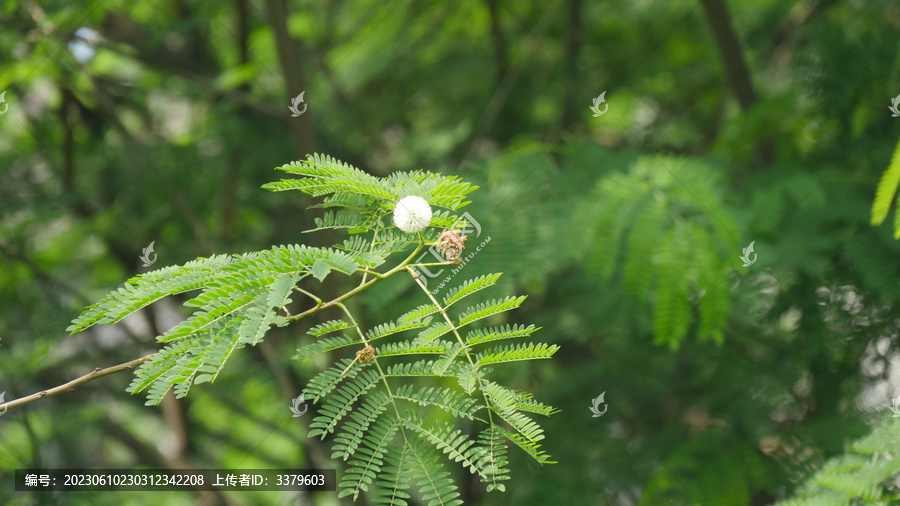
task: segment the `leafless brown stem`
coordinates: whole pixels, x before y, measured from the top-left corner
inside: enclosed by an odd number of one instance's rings
[[[64,392],[71,391],[88,382],[105,376],[126,370],[132,370],[139,365],[154,356],[156,354],[152,354],[121,364],[107,368],[97,368],[92,372],[82,376],[62,385],[46,390],[41,391],[31,395],[0,404],[0,412],[4,412],[6,409],[18,407],[45,398],[57,395]]]

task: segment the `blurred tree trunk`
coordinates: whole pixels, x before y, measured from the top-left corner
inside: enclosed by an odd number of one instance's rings
[[[233,238],[238,176],[241,159],[237,152],[232,152],[229,156],[228,170],[224,181],[221,195],[222,219],[220,240],[227,245],[231,244]],[[248,23],[249,10],[248,9],[247,0],[235,0],[235,18],[236,40],[239,64],[243,66],[249,63],[248,36],[249,32]],[[249,113],[248,108],[245,104],[238,104],[238,113],[242,116]],[[243,93],[247,93],[251,90],[249,84],[243,83],[237,88]]]
[[[269,16],[269,23],[275,36],[277,51],[285,80],[287,96],[291,98],[302,92],[306,91],[306,80],[303,71],[300,67],[299,53],[295,44],[288,31],[287,24],[288,12],[286,0],[266,0]],[[290,118],[289,127],[293,133],[301,156],[317,152],[318,150],[311,127],[308,113],[298,118]],[[286,117],[288,112],[287,101],[284,109]]]
[[[582,84],[579,79],[578,64],[578,57],[582,41],[583,24],[581,20],[582,0],[568,0],[568,28],[565,40],[565,68],[572,76],[569,92],[563,98],[563,112],[561,120],[561,130],[565,131],[570,125],[574,124],[577,117],[576,110],[579,99],[583,93]]]
[[[738,101],[743,111],[749,110],[758,99],[752,83],[752,79],[742,51],[741,44],[735,32],[724,0],[701,0],[708,23],[715,39],[724,69],[725,79]],[[776,145],[772,139],[762,139],[757,146],[757,156],[762,165],[768,166],[774,163]]]
[[[495,72],[495,82],[498,87],[509,69],[508,54],[506,40],[503,33],[500,24],[498,9],[498,0],[485,0],[487,6],[489,11],[491,24],[491,35],[494,46]]]
[[[269,12],[269,22],[275,37],[282,73],[285,79],[288,97],[292,97],[306,90],[306,82],[305,75],[300,67],[299,51],[287,28],[287,19],[289,15],[286,0],[267,0],[266,4]],[[317,153],[318,149],[307,113],[298,118],[288,117],[290,126],[298,146],[300,158],[304,158],[306,154]],[[324,300],[330,300],[338,294],[336,280],[334,276],[327,279],[317,291]],[[316,234],[316,245],[327,247],[333,246],[334,236],[332,231],[326,230]],[[327,321],[328,315],[321,313],[314,317],[317,322]],[[305,208],[309,202],[309,198],[304,198],[297,204]],[[311,221],[307,215],[307,222],[311,224]],[[285,116],[288,111],[285,104]]]

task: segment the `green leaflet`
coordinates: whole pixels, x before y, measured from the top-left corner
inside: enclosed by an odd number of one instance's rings
[[[354,336],[342,335],[342,336],[322,338],[317,342],[300,347],[292,358],[301,361],[311,358],[325,352],[349,346],[356,345],[361,346],[362,342],[359,338]]]
[[[482,462],[481,456],[483,449],[475,445],[475,441],[462,434],[462,431],[443,421],[436,421],[427,427],[417,419],[404,419],[400,421],[407,428],[415,432],[429,442],[438,450],[444,453],[452,461],[461,464],[473,474],[478,474],[486,478],[478,464]]]
[[[460,286],[449,290],[445,296],[443,302],[443,307],[446,308],[457,302],[463,298],[494,285],[500,277],[500,273],[486,275],[467,281]]]
[[[176,395],[182,397],[187,394],[192,384],[214,381],[231,352],[246,345],[257,345],[273,325],[284,326],[289,320],[276,313],[290,303],[294,287],[306,275],[317,275],[322,278],[333,270],[348,274],[354,273],[362,265],[352,253],[328,249],[289,245],[232,257],[223,255],[189,262],[183,266],[168,267],[137,276],[84,311],[68,330],[78,332],[98,323],[112,323],[162,297],[202,289],[199,294],[185,302],[186,307],[195,308],[193,314],[157,338],[164,343],[185,340],[184,346],[166,347],[155,357],[142,365],[129,391],[133,392],[148,391],[148,404],[157,404],[169,388],[176,387]],[[202,356],[216,363],[214,367],[198,361]],[[221,336],[222,324],[227,328],[228,336]],[[231,344],[227,348],[221,345],[224,338]]]
[[[312,327],[307,333],[312,336],[316,337],[343,329],[349,328],[351,325],[347,322],[343,320],[332,320]]]
[[[324,438],[334,431],[333,457],[347,461],[349,466],[338,495],[355,499],[367,491],[374,504],[405,504],[417,494],[425,504],[460,504],[459,493],[445,464],[455,464],[478,476],[490,491],[505,491],[504,481],[510,479],[506,453],[509,442],[540,463],[552,463],[540,447],[544,431],[529,415],[552,416],[557,410],[534,399],[530,393],[514,391],[486,378],[494,364],[515,367],[514,362],[551,358],[559,346],[523,342],[486,349],[476,354],[473,348],[484,343],[528,337],[538,328],[520,324],[468,330],[464,340],[458,332],[476,324],[480,320],[517,308],[525,297],[509,297],[475,305],[463,311],[457,320],[448,322],[447,306],[495,284],[500,275],[490,274],[466,281],[448,293],[442,304],[422,304],[391,321],[362,332],[365,340],[349,335],[327,337],[327,333],[352,327],[346,320],[334,320],[315,326],[309,333],[318,340],[301,348],[296,358],[301,359],[331,350],[343,355],[335,364],[315,377],[305,391],[323,404],[307,435]],[[353,355],[371,341],[375,349],[373,360],[361,364]],[[455,426],[455,420],[469,420],[481,427],[471,437]],[[425,422],[429,409],[439,409],[445,416]],[[434,383],[441,378],[454,378],[448,382]],[[436,355],[435,359],[423,359],[421,355]],[[407,332],[423,328],[417,335]],[[340,352],[349,346],[353,352]]]
[[[488,483],[487,490],[489,492],[493,490],[505,491],[505,486],[498,482],[510,479],[507,475],[510,471],[505,468],[508,461],[506,458],[506,445],[503,440],[503,435],[494,425],[482,431],[479,437],[479,443],[483,449],[481,461],[485,476],[483,482]]]
[[[166,393],[174,386],[177,399],[186,396],[192,385],[201,383],[214,381],[233,351],[244,346],[235,330],[241,323],[240,319],[234,318],[216,324],[209,335],[193,340],[181,340],[170,344],[136,370],[135,377],[127,391],[134,394],[147,390],[148,399],[146,405],[158,405]]]
[[[410,487],[410,475],[407,471],[410,465],[410,456],[411,450],[409,446],[394,443],[384,456],[384,460],[388,465],[382,467],[377,483],[378,487],[373,493],[372,502],[376,504],[386,504],[392,506],[407,506],[406,499],[412,498],[407,491]]]
[[[513,338],[526,337],[540,329],[539,327],[519,325],[506,325],[505,327],[487,328],[474,330],[469,332],[466,338],[467,347],[488,342]]]
[[[126,316],[164,297],[202,288],[213,280],[221,268],[231,262],[232,258],[227,255],[219,255],[206,259],[200,259],[178,266],[167,267],[136,276],[125,282],[124,287],[116,289],[99,301],[85,309],[66,330],[72,334],[79,332],[97,323],[106,324],[116,323]]]
[[[876,226],[882,224],[887,217],[890,207],[894,200],[895,195],[900,184],[900,142],[898,142],[890,163],[879,182],[877,187],[876,194],[872,207],[871,216],[871,225]],[[894,239],[900,239],[900,212],[895,216],[894,233]]]
[[[825,462],[818,471],[802,483],[793,494],[794,498],[775,503],[781,506],[811,506],[815,504],[847,504],[860,503],[887,504],[896,502],[897,497],[893,482],[896,475],[900,470],[900,462],[894,455],[897,439],[900,435],[900,419],[883,414],[885,418],[866,436],[852,443],[844,454],[838,455]]]
[[[438,342],[432,345],[421,345],[414,341],[410,342],[400,341],[402,342],[389,343],[376,348],[376,355],[384,357],[403,355],[430,354],[443,354],[452,344],[448,342]]]
[[[507,297],[501,300],[494,300],[488,303],[483,303],[469,308],[460,315],[458,319],[457,328],[482,319],[487,318],[496,314],[518,308],[526,298],[524,295],[519,297]]]
[[[376,326],[370,331],[366,333],[367,340],[374,340],[379,339],[405,331],[423,327],[429,324],[431,320],[430,316],[416,320],[409,321],[400,325],[397,325],[392,322]]]
[[[656,156],[639,158],[626,174],[615,173],[601,179],[590,198],[583,205],[579,234],[584,236],[586,259],[591,274],[602,284],[617,283],[627,295],[652,309],[654,342],[676,348],[688,335],[689,330],[696,328],[696,339],[722,342],[729,304],[728,291],[721,282],[736,263],[740,250],[737,246],[737,229],[731,214],[721,203],[718,171],[697,160]]]
[[[393,397],[414,402],[422,406],[435,406],[451,414],[457,418],[475,419],[474,414],[485,407],[478,404],[477,400],[464,395],[460,392],[447,388],[423,387],[414,393],[412,385],[406,384],[397,389]]]
[[[484,365],[505,362],[510,362],[550,358],[559,348],[557,345],[538,344],[524,344],[502,347],[487,353],[480,354],[476,362],[479,365]]]
[[[419,485],[422,498],[428,505],[456,506],[464,502],[458,499],[460,494],[449,473],[440,462],[440,456],[433,450],[427,446],[427,442],[417,438],[415,443],[410,447],[412,476],[414,482]]]
[[[332,458],[341,458],[346,461],[355,451],[369,427],[383,413],[388,409],[388,405],[393,400],[386,393],[378,392],[367,398],[364,403],[350,415],[351,420],[343,425],[343,429],[335,438],[334,452]]]
[[[352,410],[352,404],[362,395],[375,386],[375,382],[380,379],[379,374],[369,369],[354,378],[347,379],[328,399],[318,410],[319,414],[310,425],[313,430],[309,432],[308,436],[313,437],[321,434],[323,440],[328,433],[333,433],[340,419]]]
[[[361,491],[368,491],[368,486],[372,484],[384,463],[382,459],[388,446],[398,430],[398,421],[388,415],[380,419],[365,435],[362,439],[362,444],[367,451],[360,452],[360,459],[351,461],[350,466],[344,473],[343,480],[338,486],[342,489],[337,497],[353,496],[355,502]]]
[[[440,337],[441,337],[449,333],[453,330],[452,326],[444,321],[439,321],[418,334],[418,340],[423,343],[429,343]]]

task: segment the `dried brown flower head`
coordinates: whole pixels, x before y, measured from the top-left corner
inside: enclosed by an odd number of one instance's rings
[[[443,254],[448,262],[459,263],[462,250],[465,249],[464,244],[468,236],[460,236],[461,231],[453,229],[444,229],[437,243],[438,250]]]
[[[365,363],[373,359],[374,355],[374,348],[370,345],[355,353],[359,356],[359,360],[361,363]]]

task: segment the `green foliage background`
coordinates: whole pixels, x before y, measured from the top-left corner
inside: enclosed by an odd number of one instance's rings
[[[543,421],[544,447],[558,464],[540,466],[523,455],[507,452],[511,473],[504,492],[487,494],[477,477],[457,472],[466,504],[813,504],[888,503],[896,498],[896,425],[887,406],[899,392],[896,309],[900,298],[896,206],[900,122],[887,108],[900,92],[900,10],[894,2],[744,0],[497,2],[297,2],[284,0],[8,2],[0,3],[0,86],[9,109],[0,117],[0,389],[9,401],[160,349],[154,339],[187,317],[180,300],[155,305],[111,327],[97,326],[68,337],[65,330],[81,310],[142,271],[140,251],[155,240],[156,269],[197,259],[291,244],[327,247],[344,239],[341,230],[302,234],[326,213],[296,192],[271,193],[259,187],[277,177],[272,168],[322,152],[379,176],[422,168],[477,184],[466,209],[483,230],[466,245],[485,245],[463,270],[465,279],[500,271],[496,292],[529,294],[522,308],[490,325],[535,324],[543,341],[562,347],[553,359],[495,371],[499,381],[563,411]],[[197,385],[185,399],[164,398],[157,408],[125,392],[134,375],[119,373],[0,416],[0,502],[7,504],[146,504],[147,493],[40,495],[13,492],[9,481],[15,468],[140,467],[261,468],[339,467],[304,418],[291,418],[290,402],[330,361],[291,359],[310,326],[340,317],[323,313],[320,320],[272,330],[263,342],[232,358],[213,383]],[[422,293],[406,279],[390,278],[351,304],[364,329],[389,321],[422,304]],[[212,504],[349,504],[335,493],[221,493],[202,499]],[[76,29],[95,28],[103,37],[91,62],[79,63],[68,48]],[[202,498],[187,491],[153,494],[159,504],[197,504]],[[593,419],[587,406],[603,391],[609,411]],[[292,119],[287,106],[303,90],[308,110]],[[588,107],[605,90],[609,110],[594,118]],[[322,287],[330,294],[349,287],[350,281],[333,275]],[[738,257],[752,241],[759,258],[746,268]],[[447,271],[427,282],[441,297],[454,282],[438,288]]]

